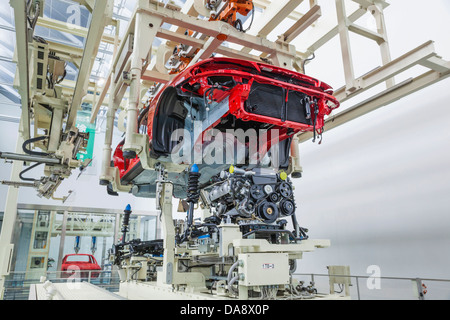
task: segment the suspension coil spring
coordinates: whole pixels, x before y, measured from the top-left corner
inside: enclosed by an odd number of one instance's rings
[[[194,203],[194,204],[198,202],[200,197],[199,184],[199,180],[201,175],[198,171],[198,168],[197,170],[193,169],[191,169],[188,176],[188,184],[187,197],[187,201],[190,203]]]

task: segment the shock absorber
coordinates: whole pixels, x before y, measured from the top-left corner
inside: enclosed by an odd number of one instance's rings
[[[188,180],[187,199],[188,204],[189,202],[188,221],[187,219],[189,229],[192,225],[193,221],[194,208],[195,204],[199,201],[200,194],[199,187],[199,181],[201,174],[199,173],[199,169],[197,165],[195,163],[191,168],[189,172]]]
[[[131,212],[131,206],[128,204],[124,211],[124,214],[122,226],[122,244],[125,243],[126,239],[126,235],[129,230],[129,223]]]

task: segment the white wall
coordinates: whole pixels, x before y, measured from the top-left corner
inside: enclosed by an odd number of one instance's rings
[[[295,195],[299,206],[298,219],[301,225],[308,228],[310,237],[330,239],[332,246],[306,255],[299,265],[298,273],[327,273],[326,265],[350,265],[352,274],[365,276],[370,265],[379,265],[382,277],[421,277],[450,279],[450,235],[449,230],[450,220],[450,78],[441,82],[351,122],[324,133],[324,142],[320,146],[309,141],[300,145],[301,160],[304,171],[303,178],[295,182]],[[448,1],[437,1],[429,2],[397,0],[386,10],[386,14],[393,59],[429,40],[436,40],[436,52],[450,61],[450,43],[448,39],[450,8]],[[307,72],[338,88],[343,85],[342,62],[334,57],[333,53],[339,54],[339,43],[336,38],[332,43],[318,52],[318,59],[307,66]],[[352,36],[356,77],[379,65],[377,47]],[[450,298],[450,285],[435,290],[435,298]],[[410,72],[397,78],[397,82],[426,70],[422,68],[416,68]],[[392,286],[385,297],[394,297],[401,290]],[[411,285],[402,283],[403,289],[402,294],[412,294]],[[364,292],[376,296],[377,292]],[[384,284],[385,289],[391,284]]]
[[[301,145],[301,153],[304,172],[303,178],[296,182],[295,196],[299,206],[298,219],[302,225],[308,228],[310,237],[331,239],[332,246],[306,256],[299,268],[300,272],[326,273],[325,265],[350,265],[353,275],[366,275],[368,265],[379,265],[383,276],[442,278],[450,279],[450,238],[448,228],[450,224],[450,126],[449,95],[450,79],[439,84],[327,133],[321,146],[307,142]],[[418,103],[425,96],[428,103]]]

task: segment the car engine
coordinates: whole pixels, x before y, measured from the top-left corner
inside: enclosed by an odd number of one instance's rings
[[[207,226],[211,229],[211,223],[218,225],[222,222],[238,224],[244,238],[265,238],[271,243],[286,243],[307,238],[306,231],[308,230],[299,227],[295,215],[296,206],[292,182],[284,171],[276,172],[270,169],[259,168],[248,171],[231,166],[229,171],[223,171],[212,179],[210,186],[202,187],[199,196],[204,207],[210,209],[212,215],[204,220],[206,224],[190,227],[198,232],[191,233],[191,238],[195,235],[204,235],[207,231],[201,228]],[[288,222],[287,218],[292,218],[293,232],[286,230]],[[187,225],[185,230],[190,229]]]

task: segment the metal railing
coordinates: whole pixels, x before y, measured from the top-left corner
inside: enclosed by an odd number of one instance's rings
[[[336,292],[330,283],[330,276],[337,278],[345,278],[350,279],[350,297],[354,300],[446,300],[450,300],[450,279],[422,278],[394,277],[372,276],[339,275],[304,273],[295,273],[292,275],[299,280],[303,281],[306,286],[312,283],[319,292],[325,294],[343,294],[343,286],[337,286],[340,290]]]
[[[331,275],[335,278],[343,277],[351,279],[350,292],[350,298],[355,300],[450,300],[450,279],[420,278],[392,277],[384,277],[345,275]],[[41,276],[54,283],[60,283],[77,281],[88,282],[106,290],[110,292],[119,292],[120,279],[117,270],[111,271],[86,271],[69,278],[62,273],[53,271],[37,276],[24,272],[13,272],[9,274],[5,280],[5,289],[4,300],[28,300],[30,288],[30,284],[36,284],[41,283]],[[330,274],[294,273],[293,276],[297,279],[303,281],[305,285],[313,283],[318,292],[325,295],[330,294]],[[335,292],[333,287],[334,294],[343,294],[344,289]]]
[[[30,288],[31,285],[41,283],[41,277],[44,277],[53,283],[78,282],[87,282],[111,292],[118,292],[120,281],[117,271],[84,271],[75,274],[69,277],[65,273],[58,271],[50,271],[39,275],[25,272],[12,272],[6,277],[4,286],[5,286],[4,300],[28,300]]]

